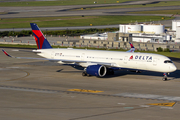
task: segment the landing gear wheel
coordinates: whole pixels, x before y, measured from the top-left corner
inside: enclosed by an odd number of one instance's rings
[[[88,74],[87,73],[87,77],[90,77],[92,75]]]
[[[82,76],[87,76],[87,74],[88,73],[84,72],[83,71]]]
[[[141,71],[137,70],[136,69],[136,73],[141,73]]]
[[[163,74],[164,76],[162,80],[165,81],[167,80],[167,74],[165,73]]]
[[[167,77],[163,77],[163,79],[161,80],[166,81],[167,79]]]

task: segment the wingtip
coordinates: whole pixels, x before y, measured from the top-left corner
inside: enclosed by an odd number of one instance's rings
[[[133,48],[134,48],[133,44],[130,42],[129,43],[132,49]]]
[[[6,51],[2,49],[2,50],[6,56],[11,57]]]
[[[3,52],[6,52],[4,51],[6,50],[2,49]]]

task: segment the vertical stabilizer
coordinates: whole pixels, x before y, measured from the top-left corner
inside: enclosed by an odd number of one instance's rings
[[[43,34],[37,25],[38,24],[32,23],[30,23],[34,37],[37,45],[38,49],[45,49],[52,48],[48,41],[47,40],[44,36]]]

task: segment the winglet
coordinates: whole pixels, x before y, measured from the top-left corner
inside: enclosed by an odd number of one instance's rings
[[[133,48],[134,48],[133,44],[130,42],[129,43],[132,49]]]
[[[8,57],[12,57],[12,56],[8,54],[5,50],[2,49],[2,50],[6,56],[7,55]]]
[[[135,49],[132,43],[130,41],[129,43],[131,47],[131,49],[126,52],[134,52],[135,50]]]

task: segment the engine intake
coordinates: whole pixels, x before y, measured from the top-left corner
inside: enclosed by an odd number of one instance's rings
[[[105,66],[101,65],[91,65],[86,68],[86,73],[90,75],[95,76],[102,77],[106,75],[107,69]]]

